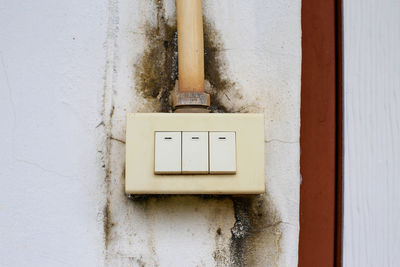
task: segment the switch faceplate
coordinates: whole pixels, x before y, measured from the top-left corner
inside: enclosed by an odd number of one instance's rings
[[[157,174],[174,174],[181,173],[181,132],[155,132],[154,136],[155,140],[154,166],[154,172]]]
[[[126,150],[126,160],[125,193],[130,194],[260,194],[265,192],[264,125],[264,114],[221,114],[177,113],[173,114],[163,113],[132,113],[127,115]],[[169,152],[165,155],[165,150],[161,150],[160,157],[161,163],[156,158],[156,148],[155,132],[177,132],[177,137],[184,132],[226,132],[235,133],[236,143],[236,172],[227,174],[227,170],[232,171],[232,164],[220,163],[226,173],[212,174],[185,174],[179,172],[177,152]],[[230,157],[232,163],[232,145],[227,150],[223,150],[221,153]],[[171,151],[175,151],[177,146],[173,146],[164,139],[159,139],[162,145],[171,145]],[[174,168],[162,164],[173,159]],[[160,165],[159,170],[164,174],[155,174],[155,165]],[[180,149],[184,151],[183,145]],[[185,139],[181,139],[182,144]]]
[[[182,132],[182,173],[193,174],[207,174],[209,169],[208,162],[208,132]]]
[[[221,173],[232,174],[236,172],[236,136],[235,132],[210,132],[209,135],[210,141],[209,145],[210,153],[210,174],[219,174]]]

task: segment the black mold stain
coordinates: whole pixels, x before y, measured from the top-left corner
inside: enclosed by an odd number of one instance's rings
[[[165,10],[163,1],[155,0],[157,15],[157,26],[145,24],[145,34],[147,47],[135,67],[136,89],[144,98],[158,100],[158,104],[155,108],[155,112],[172,112],[172,104],[170,100],[170,96],[175,87],[178,75],[177,30],[176,21],[168,21],[165,17]],[[220,52],[224,50],[219,33],[216,31],[214,26],[204,18],[205,80],[209,82],[211,88],[206,88],[207,93],[209,93],[211,98],[211,103],[210,110],[213,112],[231,112],[220,99],[222,94],[224,94],[235,87],[236,84],[223,75],[225,68],[224,58]]]
[[[233,203],[235,218],[235,223],[231,230],[230,257],[231,266],[256,266],[259,261],[256,250],[265,249],[256,239],[265,238],[274,238],[274,236],[266,236],[265,231],[271,227],[278,226],[281,222],[279,215],[266,194],[260,195],[243,196],[221,195],[180,195],[175,194],[171,195],[128,195],[128,198],[136,204],[146,207],[150,201],[160,201],[175,197],[195,197],[203,200],[216,199],[224,200],[229,198]],[[213,252],[213,257],[216,262],[223,262],[225,252],[218,250]],[[217,240],[222,234],[221,228],[218,228],[215,235]],[[278,252],[280,251],[280,235],[277,240],[275,240]],[[263,242],[266,248],[266,242]]]
[[[221,228],[219,227],[216,232],[218,234],[216,235],[221,235],[222,233]]]
[[[231,242],[231,254],[232,266],[256,266],[258,261],[257,256],[256,249],[260,249],[260,245],[255,239],[266,236],[265,232],[269,227],[276,226],[280,223],[279,216],[272,204],[268,199],[266,194],[262,195],[248,196],[233,196],[232,199],[234,206],[234,210],[236,222],[234,226],[231,230],[232,235]],[[279,246],[280,239],[279,238],[277,246]]]
[[[251,220],[252,214],[250,210],[251,202],[253,201],[253,197],[242,197],[240,198],[232,197],[234,208],[235,219],[236,219],[234,226],[231,230],[232,237],[231,238],[231,254],[232,266],[246,266],[247,259],[247,239],[250,234],[252,229]]]
[[[111,218],[110,202],[111,201],[107,198],[103,213],[104,214],[103,219],[104,234],[105,242],[105,247],[107,251],[110,239],[111,229],[113,225]]]
[[[203,27],[204,35],[204,50],[205,54],[204,58],[205,68],[205,80],[209,81],[211,88],[206,92],[210,94],[211,103],[210,108],[211,112],[223,113],[232,112],[221,100],[221,95],[235,88],[235,83],[225,77],[224,78],[225,64],[225,60],[221,52],[225,49],[224,48],[221,38],[220,34],[215,30],[213,24],[204,19]]]
[[[143,261],[142,257],[138,258],[134,257],[128,257],[128,258],[130,262],[130,266],[135,266],[144,267],[149,265],[147,264]]]
[[[177,194],[149,194],[147,195],[127,195],[128,198],[134,202],[139,204],[147,202],[153,200],[163,200],[172,198],[177,197],[194,197],[199,198],[205,200],[213,199],[213,200],[217,199],[222,200],[229,198],[231,198],[231,196],[227,195],[201,195],[196,194],[196,195],[189,194],[185,195]]]
[[[135,66],[136,90],[145,98],[157,101],[153,111],[160,112],[172,112],[172,105],[170,98],[178,78],[177,37],[177,30],[176,21],[168,21],[165,17],[164,4],[162,0],[155,0],[157,15],[157,26],[145,24],[146,49]],[[260,244],[255,243],[256,237],[260,235],[264,229],[272,226],[274,222],[279,221],[275,214],[270,214],[273,209],[268,202],[266,195],[248,196],[204,195],[188,195],[188,197],[197,197],[203,199],[231,199],[233,203],[236,222],[231,231],[232,235],[230,247],[231,266],[254,266],[257,255],[251,251]],[[225,101],[230,101],[227,92],[235,90],[236,97],[241,98],[236,89],[236,84],[226,76],[226,62],[222,52],[224,48],[220,35],[211,22],[204,18],[205,79],[209,84],[205,91],[210,94],[211,100],[210,111],[220,113],[234,112]],[[166,199],[179,195],[129,195],[128,197],[135,203],[146,207],[149,201]],[[222,234],[220,227],[216,233],[216,239]],[[213,256],[216,261],[220,254],[216,251]]]
[[[111,192],[110,191],[110,180],[111,174],[112,172],[110,168],[109,161],[110,154],[107,153],[103,158],[104,162],[105,163],[101,166],[104,168],[105,174],[105,180],[104,180],[106,187],[107,197],[105,205],[103,211],[103,221],[104,241],[105,245],[106,257],[107,259],[107,251],[111,238],[111,230],[114,225],[112,218],[110,204],[111,206],[110,196]],[[112,127],[112,121],[114,114],[115,106],[113,105],[110,112],[109,117],[110,115],[110,127]],[[109,135],[106,145],[106,151],[110,151],[111,147],[111,142],[109,142],[113,139]],[[104,125],[104,122],[99,123]]]
[[[139,61],[136,67],[136,71],[135,75],[137,83],[136,89],[141,93],[143,97],[150,99],[157,99],[159,103],[159,107],[155,107],[157,112],[172,112],[172,107],[169,100],[171,92],[174,88],[178,76],[177,63],[177,30],[176,21],[171,26],[165,17],[165,11],[163,1],[156,0],[157,22],[157,26],[145,25],[145,32],[147,47]]]

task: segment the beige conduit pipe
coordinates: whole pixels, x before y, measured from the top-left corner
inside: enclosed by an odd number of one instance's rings
[[[210,96],[204,92],[204,49],[203,30],[202,7],[201,0],[176,0],[177,16],[178,46],[178,80],[179,90],[174,99],[175,112],[209,112],[207,108],[210,106]]]

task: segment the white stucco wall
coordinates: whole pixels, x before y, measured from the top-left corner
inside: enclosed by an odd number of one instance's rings
[[[0,1],[0,114],[0,148],[0,266],[94,266],[103,264],[103,236],[102,232],[103,186],[101,159],[97,150],[101,149],[99,139],[104,134],[95,127],[102,119],[100,112],[104,73],[106,29],[107,25],[107,4],[103,1]]]
[[[160,59],[149,58],[149,51],[163,47],[166,29],[175,27],[174,1],[111,0],[107,1],[3,1],[0,5],[0,86],[1,114],[0,142],[2,150],[0,158],[0,266],[34,265],[49,266],[238,266],[297,266],[299,183],[299,126],[301,49],[300,0],[268,1],[263,0],[241,1],[221,1],[203,0],[203,10],[209,33],[207,40],[215,49],[218,77],[225,82],[225,91],[220,89],[221,83],[209,82],[209,88],[219,100],[219,108],[231,112],[264,112],[266,120],[266,171],[267,193],[261,196],[245,197],[231,197],[187,196],[128,198],[123,193],[124,162],[125,116],[127,112],[152,112],[169,107],[168,103],[160,101],[161,95],[150,96],[143,91],[143,74],[148,75],[145,62],[164,64],[160,72],[173,73]],[[158,28],[156,36],[148,36]]]

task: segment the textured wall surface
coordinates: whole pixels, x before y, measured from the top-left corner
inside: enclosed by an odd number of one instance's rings
[[[0,10],[0,82],[1,118],[3,125],[0,130],[2,152],[0,158],[0,236],[5,242],[0,242],[0,265],[15,266],[38,264],[45,266],[65,265],[86,266],[297,266],[299,183],[299,127],[301,47],[300,0],[204,1],[206,86],[212,97],[212,111],[217,112],[264,112],[266,120],[266,194],[246,197],[178,196],[127,197],[124,193],[125,116],[127,112],[171,112],[170,94],[176,89],[177,69],[175,4],[173,0],[125,0],[111,1],[43,1],[36,3],[12,1],[2,3]]]
[[[101,122],[101,102],[104,84],[104,42],[106,38],[107,16],[107,3],[98,1],[0,1],[0,119],[1,123],[0,134],[0,266],[95,266],[103,264],[102,210],[104,206],[103,181],[104,172],[102,168],[100,153],[103,131],[95,127]]]

